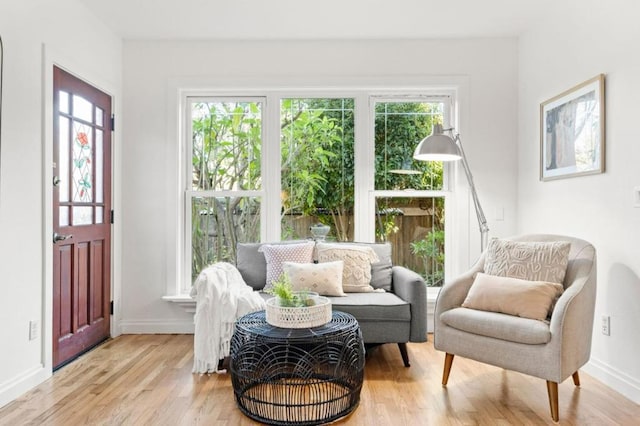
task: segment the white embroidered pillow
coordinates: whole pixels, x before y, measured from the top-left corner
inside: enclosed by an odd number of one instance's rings
[[[570,243],[562,241],[552,242],[524,242],[505,240],[494,238],[489,242],[485,261],[484,272],[489,275],[515,278],[533,281],[543,281],[562,284],[565,276],[568,263],[568,256],[570,249]]]
[[[312,291],[324,296],[345,296],[342,286],[343,266],[343,261],[333,261],[335,262],[317,263],[319,264],[310,263],[304,264],[300,263],[284,262],[283,267],[284,271],[288,276],[291,282],[293,291]]]
[[[308,241],[310,242],[285,244],[264,244],[257,250],[264,254],[266,262],[266,283],[263,291],[267,292],[271,290],[273,282],[278,280],[284,271],[283,266],[283,262],[308,263],[312,263],[313,257],[314,241]]]
[[[371,281],[371,264],[380,260],[375,252],[371,247],[359,245],[318,243],[316,247],[317,251],[317,258],[319,263],[336,261],[340,260],[344,262],[342,285],[344,292],[372,292],[376,290],[370,285]]]

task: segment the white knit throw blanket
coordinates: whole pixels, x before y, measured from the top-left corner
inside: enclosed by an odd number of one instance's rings
[[[190,294],[196,301],[194,347],[194,360],[193,373],[205,373],[218,372],[218,361],[230,355],[230,342],[234,329],[234,324],[236,319],[248,313],[264,309],[266,304],[261,296],[245,283],[240,273],[233,264],[222,262],[207,267],[198,276],[193,286]]]

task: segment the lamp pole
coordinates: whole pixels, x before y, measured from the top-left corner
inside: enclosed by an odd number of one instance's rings
[[[432,134],[421,140],[414,152],[414,159],[422,161],[453,161],[461,160],[466,177],[470,187],[481,236],[481,252],[483,252],[487,244],[488,233],[489,229],[485,215],[479,201],[477,192],[474,181],[462,144],[459,133],[454,133],[454,128],[443,129],[441,124],[435,123],[432,130]],[[448,132],[453,136],[445,135],[444,132]]]
[[[462,164],[466,177],[470,187],[473,201],[479,226],[481,237],[481,253],[486,248],[489,228],[481,205],[479,201],[478,196],[473,177],[462,144],[459,134],[456,134],[454,140],[460,151]],[[454,129],[446,129],[451,131]]]

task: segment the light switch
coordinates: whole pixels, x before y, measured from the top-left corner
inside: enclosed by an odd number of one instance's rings
[[[634,189],[634,207],[636,208],[640,208],[640,186],[636,186]]]
[[[495,220],[498,221],[504,221],[504,208],[502,207],[497,207],[495,210]]]

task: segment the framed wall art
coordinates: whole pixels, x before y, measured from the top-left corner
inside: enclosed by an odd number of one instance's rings
[[[591,174],[603,173],[605,166],[605,113],[604,74],[600,74],[540,104],[540,119],[541,123],[540,134],[541,165],[540,170],[540,179],[544,181]]]

